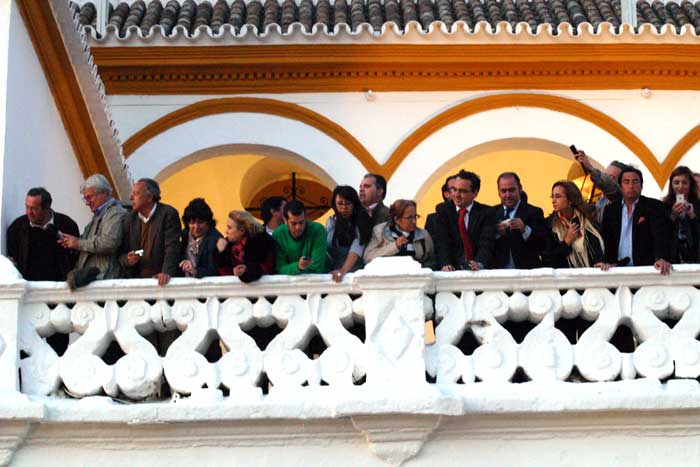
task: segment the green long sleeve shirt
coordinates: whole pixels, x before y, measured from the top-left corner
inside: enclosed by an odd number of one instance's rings
[[[324,227],[320,224],[312,221],[307,221],[305,231],[300,239],[295,239],[291,236],[287,225],[280,226],[274,231],[272,236],[276,244],[276,269],[278,274],[282,274],[295,275],[307,273],[324,273],[328,272],[327,264],[327,254],[326,231]],[[312,258],[312,263],[301,272],[298,267],[298,261],[303,256],[308,256]]]

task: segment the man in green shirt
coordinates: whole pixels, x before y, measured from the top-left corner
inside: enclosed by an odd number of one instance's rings
[[[311,273],[324,273],[328,272],[326,261],[327,255],[326,230],[321,224],[306,220],[305,206],[299,201],[295,200],[287,203],[284,208],[284,213],[286,224],[282,225],[275,229],[273,235],[276,245],[276,269],[278,274],[293,275]]]

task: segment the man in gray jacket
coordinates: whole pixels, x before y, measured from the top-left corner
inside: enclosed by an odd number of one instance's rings
[[[112,197],[112,187],[104,176],[100,174],[94,174],[86,179],[79,187],[84,201],[90,208],[94,215],[92,219],[85,228],[80,238],[65,234],[60,242],[64,247],[80,251],[73,277],[69,279],[69,285],[76,287],[84,285],[95,279],[107,279],[118,278],[122,276],[121,269],[118,258],[118,252],[122,239],[122,223],[126,212],[117,199]]]

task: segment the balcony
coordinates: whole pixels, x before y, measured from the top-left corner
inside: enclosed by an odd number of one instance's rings
[[[597,270],[553,270],[435,273],[406,258],[382,258],[336,285],[326,274],[300,277],[270,276],[248,286],[234,278],[176,279],[162,289],[152,280],[101,281],[73,293],[62,283],[24,282],[6,259],[0,261],[0,465],[36,465],[63,459],[61,465],[224,465],[234,457],[237,465],[453,465],[458,462],[478,465],[696,465],[700,447],[700,291],[700,265],[677,266],[671,276],[661,276],[650,267]],[[70,342],[58,351],[46,341],[57,333]]]

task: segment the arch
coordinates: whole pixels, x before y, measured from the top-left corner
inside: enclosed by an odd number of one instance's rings
[[[170,113],[154,121],[130,137],[123,145],[124,156],[127,158],[148,141],[158,135],[172,128],[192,120],[208,116],[227,113],[259,113],[277,116],[297,121],[313,127],[335,140],[344,147],[352,154],[371,172],[381,172],[381,167],[364,146],[346,130],[336,123],[325,117],[311,110],[296,104],[265,98],[246,98],[238,97],[233,98],[208,99],[187,106]]]
[[[531,150],[544,152],[574,161],[573,155],[568,147],[562,144],[539,138],[506,138],[498,140],[493,140],[470,147],[454,155],[454,156],[440,164],[419,188],[415,195],[414,199],[419,200],[423,198],[428,190],[436,181],[442,177],[445,170],[455,163],[456,160],[466,161],[477,158],[486,154],[502,151],[515,149],[524,150]],[[600,166],[595,161],[591,161],[597,166]]]
[[[664,180],[668,179],[668,178],[676,166],[683,158],[692,147],[700,141],[700,125],[697,125],[687,132],[672,148],[663,163],[663,168]]]
[[[329,174],[312,162],[300,155],[288,150],[282,148],[262,145],[258,144],[253,145],[247,144],[231,144],[211,147],[195,152],[179,159],[175,162],[165,167],[153,178],[158,181],[164,180],[188,166],[209,159],[226,155],[231,156],[243,154],[252,154],[276,158],[295,165],[299,166],[327,186],[334,186],[336,182]]]
[[[451,124],[467,117],[486,111],[510,107],[532,107],[546,109],[571,115],[589,122],[597,126],[617,139],[635,154],[649,170],[658,184],[662,186],[666,179],[665,170],[648,147],[627,128],[611,117],[587,105],[571,99],[547,94],[523,93],[509,93],[485,96],[463,102],[437,115],[422,125],[406,138],[394,151],[383,166],[385,173],[390,176],[394,174],[400,165],[416,147],[434,133]]]

